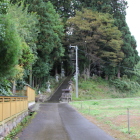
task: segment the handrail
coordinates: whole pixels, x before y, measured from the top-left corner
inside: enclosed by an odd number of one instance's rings
[[[20,97],[18,98],[23,97],[28,97],[26,96],[12,96],[0,95],[0,97],[18,97],[16,98]]]

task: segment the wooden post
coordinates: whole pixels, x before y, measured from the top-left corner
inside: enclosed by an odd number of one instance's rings
[[[129,112],[129,108],[127,108],[127,113],[128,125],[128,133],[130,133],[130,123]]]
[[[2,97],[2,122],[4,119],[4,97]]]
[[[8,98],[10,99],[10,118],[12,114],[12,105],[11,101],[12,103],[12,98]]]
[[[17,115],[17,97],[15,97],[15,111]]]

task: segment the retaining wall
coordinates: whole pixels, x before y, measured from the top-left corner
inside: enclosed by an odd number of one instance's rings
[[[17,126],[17,124],[19,124],[24,118],[25,117],[28,115],[28,110],[27,110],[23,112],[19,114],[18,113],[15,117],[14,115],[13,117],[3,121],[2,123],[1,121],[0,128],[0,140],[3,140],[5,136],[7,136],[13,128]]]

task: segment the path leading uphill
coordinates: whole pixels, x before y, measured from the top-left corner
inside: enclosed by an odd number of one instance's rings
[[[65,80],[59,87],[55,93],[50,99],[47,103],[44,103],[40,104],[37,115],[35,117],[31,122],[21,133],[16,136],[19,137],[19,140],[114,140],[114,138],[113,138],[107,134],[102,130],[92,123],[90,122],[82,116],[67,103],[59,103],[59,98],[61,97],[62,89],[63,89],[67,88],[68,84],[68,80],[69,81],[71,77],[69,77],[65,79]]]
[[[40,104],[40,108],[37,115],[36,116],[32,121],[18,136],[20,140],[116,140],[107,134],[102,130],[92,123],[90,122],[82,116],[67,103],[46,103],[44,104]]]
[[[70,81],[71,77],[70,75],[69,77],[67,77],[64,81],[58,88],[49,100],[48,102],[59,102],[59,98],[60,98],[62,93],[62,89],[66,89],[68,86],[68,82]]]

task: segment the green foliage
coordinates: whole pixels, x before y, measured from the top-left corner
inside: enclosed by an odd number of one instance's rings
[[[16,89],[19,90],[23,90],[23,87],[28,84],[22,79],[23,80],[18,79],[16,82]]]
[[[139,96],[140,86],[138,82],[134,81],[131,80],[126,77],[128,76],[123,76],[123,78],[122,79],[118,79],[110,80],[108,81],[101,78],[102,77],[93,76],[93,77],[87,80],[82,79],[84,78],[79,78],[79,85],[78,83],[79,91],[79,96],[77,99],[75,96],[75,85],[73,85],[74,94],[73,92],[72,97],[73,95],[73,100],[89,100],[100,99],[117,98],[131,97],[135,97]]]
[[[89,61],[89,63],[96,63],[96,61],[102,65],[104,66],[104,71],[106,75],[110,75],[110,71],[108,69],[115,67],[124,57],[124,53],[121,51],[122,47],[121,47],[123,43],[121,37],[122,34],[121,33],[115,25],[114,27],[114,22],[113,18],[110,14],[106,14],[92,11],[87,9],[82,9],[82,11],[77,11],[75,17],[70,18],[67,23],[70,28],[73,28],[74,31],[72,36],[73,41],[70,37],[70,41],[72,41],[75,43],[73,44],[77,44],[79,48],[83,49],[86,54],[84,54],[87,58]],[[83,47],[83,42],[87,42],[86,43]],[[103,61],[100,60],[105,60]]]
[[[35,77],[39,77],[41,78],[45,76],[49,75],[49,73],[55,63],[60,61],[60,59],[64,54],[64,49],[62,46],[62,40],[64,29],[63,31],[63,26],[60,19],[58,14],[56,12],[51,2],[45,2],[42,0],[38,0],[30,1],[26,0],[25,3],[25,4],[29,4],[29,12],[33,12],[37,13],[39,18],[39,22],[38,26],[40,30],[40,32],[38,36],[38,40],[36,44],[37,46],[37,57],[38,57],[36,62],[33,66],[33,73]]]
[[[124,92],[135,93],[140,89],[140,85],[136,82],[130,80],[126,78],[127,79],[122,78],[124,79],[117,79],[109,81],[111,82],[111,85],[116,86],[114,87],[120,91],[120,92]]]
[[[22,54],[20,58],[19,65],[23,66],[24,68],[29,69],[30,65],[33,64],[36,57],[36,48],[35,41],[37,40],[38,32],[39,30],[37,26],[36,26],[38,23],[37,15],[34,13],[28,13],[28,7],[24,7],[24,5],[21,1],[21,3],[14,4],[10,4],[7,12],[8,12],[10,16],[16,24],[17,31],[20,37],[22,42],[21,47],[22,45]]]
[[[9,80],[4,79],[2,80],[0,80],[0,95],[11,96],[12,95],[11,88],[11,82],[7,81]]]
[[[111,88],[110,90],[109,85],[107,81],[99,77],[96,77],[96,76],[90,79],[86,80],[82,79],[84,78],[79,78],[79,85],[78,83],[79,91],[79,97],[77,98],[75,98],[75,92],[72,94],[73,96],[73,100],[90,100],[95,99],[110,98],[112,93]],[[75,90],[75,89],[74,87],[74,92]]]
[[[50,0],[50,1],[54,6],[57,12],[63,20],[65,22],[69,17],[74,15],[74,11],[75,7],[70,3],[74,2],[71,0],[66,0],[68,1],[63,0],[59,1],[61,0],[57,0],[53,1],[55,0]],[[45,0],[43,1],[47,1],[49,0]]]
[[[79,5],[79,6],[74,5],[74,8],[80,11],[83,11],[81,10],[84,6],[84,8],[90,9],[95,12],[106,13],[112,15],[114,20],[114,24],[122,34],[122,36],[120,40],[122,42],[123,40],[123,43],[121,43],[121,48],[120,52],[119,49],[120,45],[114,40],[107,42],[105,41],[104,37],[109,39],[108,33],[113,30],[111,29],[113,28],[107,29],[109,28],[106,28],[106,32],[103,33],[101,29],[98,30],[104,35],[100,36],[99,35],[101,34],[96,35],[95,39],[91,40],[99,39],[96,41],[100,41],[98,42],[101,51],[98,58],[94,57],[94,61],[99,61],[99,57],[100,58],[106,61],[104,69],[102,70],[105,74],[109,76],[113,74],[115,77],[116,73],[124,74],[125,68],[122,68],[125,67],[134,68],[140,59],[140,58],[136,49],[137,45],[134,36],[131,36],[128,25],[127,25],[125,16],[126,14],[126,8],[128,8],[126,0],[78,0],[73,0],[80,4]],[[85,25],[86,29],[85,32],[78,32],[77,35],[78,37],[74,37],[74,39],[76,38],[77,41],[81,40],[84,39],[79,44],[76,41],[76,43],[79,47],[81,44],[85,44],[86,39],[82,38],[87,37],[87,35],[85,35],[87,29],[86,24],[87,26],[87,23],[83,24],[84,20],[80,23]],[[95,42],[92,46],[93,47],[95,48],[93,52],[95,53],[95,51],[99,49],[96,43]],[[110,67],[105,67],[110,63],[114,72],[115,73],[113,73],[109,71]],[[116,68],[114,66],[119,62],[120,62]],[[86,42],[86,45],[90,46],[91,43],[92,45],[91,41],[88,45]],[[100,67],[98,63],[94,64],[99,67]],[[110,45],[115,47],[111,48]],[[123,66],[120,68],[119,65]],[[88,33],[92,34],[90,31]],[[70,43],[71,45],[72,41],[72,39]],[[105,49],[102,50],[101,47]],[[89,17],[89,14],[88,16],[85,17]],[[102,18],[105,19],[106,17]],[[107,24],[106,21],[105,24]],[[77,31],[77,29],[74,30]],[[90,36],[89,39],[91,39]],[[115,36],[115,31],[114,34]],[[112,50],[115,49],[117,50]]]
[[[9,5],[9,0],[1,0],[0,3],[0,14],[6,14],[7,13],[8,3]]]
[[[140,59],[136,50],[137,45],[135,39],[130,32],[125,19],[127,4],[125,0],[63,0],[50,0],[52,1],[45,0],[24,0],[24,5],[21,1],[19,4],[18,0],[10,0],[13,4],[9,4],[8,0],[1,0],[0,5],[0,78],[3,77],[13,78],[22,76],[17,76],[20,72],[14,66],[20,65],[22,69],[24,69],[29,72],[26,77],[28,80],[28,75],[32,73],[30,68],[33,66],[33,79],[37,79],[36,85],[42,82],[47,82],[43,79],[48,79],[48,75],[50,75],[50,71],[55,69],[60,63],[65,51],[63,45],[67,46],[70,44],[79,46],[79,59],[84,63],[79,63],[80,71],[88,69],[92,69],[93,73],[111,78],[115,77],[117,73],[121,75],[127,74],[129,79],[139,81],[137,76],[138,72],[133,71],[135,66]],[[68,28],[73,30],[72,36],[68,36],[65,40],[62,46],[62,42],[64,35],[64,27],[61,22],[65,22],[68,18],[69,25],[68,23]],[[129,66],[132,70],[126,70]],[[78,12],[74,12],[76,8]],[[60,14],[61,20],[59,17]],[[66,60],[67,56],[65,56]]]
[[[132,81],[138,82],[139,85],[140,83],[140,62],[133,68],[135,69],[125,69],[124,74],[127,75],[128,78]]]
[[[94,101],[92,104],[93,105],[99,105],[99,102]]]
[[[124,40],[124,43],[122,49],[125,55],[124,59],[123,59],[122,63],[124,67],[128,67],[132,69],[133,69],[138,62],[139,62],[140,58],[138,55],[138,53],[136,49],[136,41],[134,37],[132,36],[131,35],[129,31],[128,33],[129,29],[126,25],[126,28],[124,28],[126,29],[122,28],[122,32],[126,33],[122,36],[124,36],[123,42]],[[123,67],[122,70],[123,71],[124,71]],[[126,30],[128,31],[125,31]]]
[[[23,66],[24,68],[29,69],[32,63],[33,64],[35,60],[35,57],[30,47],[24,42],[22,44],[23,51],[22,49],[22,56],[19,60],[19,65]]]
[[[5,77],[9,76],[13,74],[13,70],[15,69],[15,65],[17,65],[22,52],[21,41],[21,39],[19,35],[17,30],[16,25],[12,18],[9,14],[5,14],[7,15],[0,15],[0,20],[0,24],[2,24],[2,31],[0,31],[1,36],[0,41],[0,73],[0,77]]]
[[[35,55],[33,53],[37,52],[36,51],[35,45],[35,41],[37,37],[38,29],[36,26],[38,20],[37,19],[36,15],[32,13],[30,15],[27,11],[27,7],[26,9],[23,5],[23,3],[18,4],[12,5],[14,4],[9,4],[7,10],[6,9],[7,14],[0,15],[2,20],[0,20],[0,55],[0,77],[8,77],[13,78],[20,72],[17,70],[17,66],[18,64],[24,68],[29,68],[32,63],[33,63],[35,59]]]

